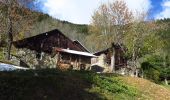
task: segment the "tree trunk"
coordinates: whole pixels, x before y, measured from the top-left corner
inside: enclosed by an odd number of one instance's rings
[[[166,76],[164,80],[166,85],[168,85],[168,82]]]
[[[138,69],[136,67],[135,73],[135,77],[138,77]]]
[[[115,73],[115,55],[114,44],[112,44],[112,54],[113,52],[111,59],[111,72]]]
[[[115,73],[115,57],[116,56],[112,55],[111,60],[111,72]]]
[[[141,68],[141,78],[144,78],[144,72]]]
[[[11,55],[10,57],[11,54],[12,41],[11,43],[11,41],[8,41],[7,54],[7,60],[10,60],[11,59]]]
[[[168,70],[166,68],[166,54],[164,52],[164,63],[163,61],[164,70]],[[166,85],[168,85],[167,77],[165,76],[167,76],[167,72],[165,72],[164,80]]]
[[[12,22],[10,16],[8,19],[9,26],[7,34],[8,41],[7,50],[7,60],[10,60],[11,50],[13,38],[12,33]]]

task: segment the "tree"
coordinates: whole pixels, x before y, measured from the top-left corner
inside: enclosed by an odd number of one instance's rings
[[[163,44],[159,36],[157,35],[156,34],[156,27],[157,27],[155,23],[151,21],[145,21],[147,14],[145,13],[137,13],[139,14],[134,20],[131,26],[131,28],[129,28],[129,32],[127,32],[125,37],[124,39],[124,43],[127,47],[128,48],[128,52],[127,52],[130,58],[131,64],[130,66],[133,68],[134,74],[135,72],[137,77],[138,72],[137,68],[140,68],[140,62],[139,60],[146,55],[155,53],[156,52],[160,52]]]
[[[94,36],[95,34],[95,40],[92,41],[95,42],[97,48],[94,51],[105,48],[109,47],[112,43],[113,41],[116,44],[121,44],[123,43],[123,39],[125,31],[126,31],[125,26],[127,24],[131,23],[133,18],[133,14],[132,13],[128,8],[125,2],[117,0],[112,3],[110,2],[107,4],[103,4],[95,11],[93,16],[92,17],[92,23],[90,25],[89,29],[89,33],[93,33],[90,35]],[[88,38],[89,40],[91,36],[89,36]],[[102,41],[103,42],[98,42],[98,41]]]
[[[4,23],[1,23],[1,26],[3,26],[3,28],[7,28],[3,30],[4,34],[5,32],[7,36],[7,59],[10,60],[10,53],[11,49],[14,36],[15,35],[20,32],[25,31],[26,31],[31,28],[28,26],[32,25],[30,24],[33,23],[36,18],[32,12],[31,13],[31,8],[27,8],[29,4],[32,5],[35,3],[31,3],[35,0],[1,0],[0,2],[1,8],[0,6],[0,11],[2,15],[0,16]],[[30,6],[28,7],[32,7],[34,6]]]
[[[127,54],[131,63],[130,67],[131,66],[133,69],[135,74],[136,69],[140,66],[139,60],[146,55],[161,51],[163,44],[163,43],[160,37],[156,34],[157,28],[156,24],[154,22],[150,21],[146,21],[147,15],[147,13],[140,13],[132,14],[132,12],[127,7],[125,2],[117,0],[116,2],[106,4],[102,4],[92,17],[92,21],[90,29],[90,33],[95,33],[88,37],[94,36],[93,37],[88,39],[93,39],[94,43],[94,37],[97,41],[95,46],[101,48],[105,48],[113,42],[120,45],[120,47],[123,43],[127,48],[128,49]],[[138,72],[136,72],[137,76]]]
[[[165,84],[168,84],[167,80],[170,76],[170,53],[169,55],[170,47],[170,28],[169,30],[170,24],[169,19],[163,19],[165,20],[160,20],[156,21],[157,26],[158,28],[157,35],[159,35],[163,41],[164,45],[161,53],[161,57],[163,58],[163,61],[162,64],[163,62],[162,66],[163,64],[162,68],[163,70],[161,76],[164,78]]]
[[[161,50],[163,46],[163,42],[160,37],[156,34],[157,29],[155,28],[157,27],[155,23],[156,22],[149,21],[145,21],[147,14],[145,13],[137,13],[139,14],[134,20],[129,29],[129,32],[126,33],[124,40],[124,43],[127,47],[128,49],[127,56],[128,54],[131,62],[131,65],[129,65],[133,68],[134,74],[136,71],[136,77],[138,73],[136,69],[139,68],[140,68],[140,59],[146,55],[150,55],[154,53],[159,53]]]
[[[92,17],[92,21],[90,29],[90,33],[95,33],[91,35],[91,36],[95,37],[93,38],[89,38],[89,39],[93,39],[93,43],[94,42],[95,42],[95,49],[97,46],[97,49],[101,48],[102,49],[110,47],[112,44],[116,44],[117,45],[122,46],[123,42],[123,40],[128,24],[132,23],[133,15],[131,11],[128,8],[125,2],[121,0],[117,0],[112,3],[110,2],[107,4],[103,4],[99,7],[97,11],[95,11],[93,16]],[[115,53],[114,49],[112,49],[111,66],[111,71],[114,72],[115,70]],[[92,40],[88,40],[90,41]],[[94,39],[95,38],[95,41]]]

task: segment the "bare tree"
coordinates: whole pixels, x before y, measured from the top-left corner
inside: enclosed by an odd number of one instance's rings
[[[1,6],[0,11],[2,15],[0,16],[3,18],[3,22],[4,22],[6,23],[1,23],[1,26],[4,26],[4,29],[6,26],[6,29],[2,30],[6,33],[7,37],[7,59],[10,60],[10,53],[12,45],[14,35],[17,34],[17,33],[28,29],[30,25],[36,18],[33,18],[32,13],[30,9],[27,9],[28,4],[34,1],[35,0],[1,0],[0,3]]]
[[[95,11],[93,16],[92,17],[92,22],[89,29],[90,31],[90,33],[96,34],[96,40],[105,40],[101,42],[103,43],[98,44],[97,42],[96,44],[100,45],[99,48],[105,48],[111,45],[112,42],[115,42],[117,44],[122,44],[123,42],[123,37],[126,30],[125,31],[125,26],[130,23],[132,22],[133,16],[132,12],[129,10],[125,2],[123,1],[116,0],[116,1],[112,3],[110,2],[107,4],[103,4]]]
[[[95,34],[92,34],[92,36],[96,36],[95,39],[97,40],[96,43],[96,47],[101,48],[103,48],[110,47],[112,43],[117,44],[121,46],[123,42],[123,40],[125,33],[127,24],[128,24],[132,23],[133,15],[131,11],[128,8],[125,2],[121,0],[117,0],[111,3],[110,1],[108,4],[102,4],[94,14],[92,17],[92,21],[90,29],[90,32]],[[111,71],[114,72],[115,70],[115,52],[113,47],[112,51],[111,64]],[[114,46],[113,44],[112,46]],[[93,41],[94,43],[94,40]]]
[[[132,23],[133,18],[133,14],[132,13],[129,9],[124,1],[120,1],[118,0],[109,5],[110,9],[110,13],[112,25],[112,26],[116,27],[114,29],[114,37],[115,43],[122,44],[123,40],[123,37],[126,30],[125,28],[127,24]]]

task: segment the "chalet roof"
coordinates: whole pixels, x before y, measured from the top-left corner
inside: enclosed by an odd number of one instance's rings
[[[82,43],[77,40],[74,40],[74,43],[78,46],[85,50],[87,52],[91,52],[83,45],[82,44]]]
[[[56,51],[61,52],[72,54],[84,56],[91,57],[97,57],[95,55],[91,54],[92,53],[78,51],[66,49],[59,48],[55,48]]]
[[[102,50],[94,53],[94,55],[99,55],[103,53],[107,53],[111,48],[107,48],[107,49]]]
[[[118,44],[113,44],[115,43],[111,44],[114,46],[110,47],[100,51],[94,53],[94,55],[99,55],[103,53],[108,53],[110,49],[111,51],[112,47],[114,47],[114,49],[119,49],[123,51],[124,52],[125,51],[125,47]]]
[[[42,51],[47,53],[51,53],[53,47],[57,47],[65,49],[69,48],[70,49],[78,51],[87,52],[87,50],[81,46],[76,45],[72,40],[67,37],[61,32],[57,29],[47,32],[34,36],[27,38],[26,38],[22,40],[14,41],[13,44],[16,48],[26,48],[32,50],[34,50],[38,52],[42,52]]]

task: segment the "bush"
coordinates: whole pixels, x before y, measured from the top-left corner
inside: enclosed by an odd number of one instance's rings
[[[133,96],[137,95],[138,92],[137,91],[134,87],[131,87],[125,84],[119,79],[115,76],[119,76],[118,75],[112,74],[107,75],[103,74],[99,74],[91,73],[86,75],[85,74],[85,79],[89,81],[91,83],[92,83],[98,87],[102,89],[112,93],[116,93],[121,94],[119,93],[127,94],[131,96]]]
[[[151,64],[149,62],[145,62],[141,64],[143,65],[141,66],[143,71],[144,77],[145,78],[150,80],[156,83],[159,83],[160,81],[160,74],[161,72],[159,67],[155,67]]]

